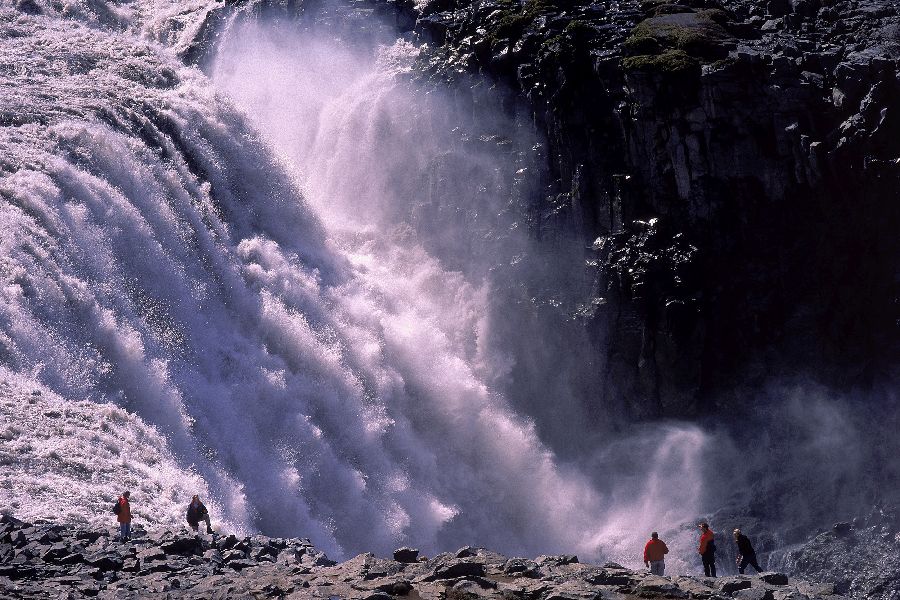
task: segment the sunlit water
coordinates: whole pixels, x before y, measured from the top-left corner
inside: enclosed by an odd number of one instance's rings
[[[692,519],[699,509],[698,477],[707,437],[693,426],[663,426],[619,440],[596,439],[597,451],[574,461],[561,461],[537,433],[538,425],[495,385],[511,357],[495,353],[491,281],[483,269],[451,269],[397,219],[409,202],[410,183],[395,180],[404,165],[414,183],[445,147],[444,135],[418,100],[396,90],[396,77],[409,69],[417,49],[402,41],[367,57],[311,38],[268,46],[258,26],[231,31],[210,77],[178,60],[206,12],[204,3],[36,4],[28,11],[0,8],[0,342],[3,460],[0,506],[24,518],[57,517],[108,525],[108,504],[123,487],[133,487],[137,517],[148,526],[180,524],[179,500],[196,491],[208,497],[219,527],[278,535],[304,535],[334,556],[413,545],[430,553],[472,543],[523,555],[565,552],[637,565],[646,533]],[[579,414],[568,397],[553,397],[560,410]],[[625,455],[640,456],[622,476]],[[515,166],[500,159],[488,172]],[[573,436],[589,430],[573,419]],[[419,138],[421,147],[400,147]]]

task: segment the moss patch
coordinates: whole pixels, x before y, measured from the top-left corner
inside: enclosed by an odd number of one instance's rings
[[[575,0],[528,0],[521,7],[515,6],[504,10],[488,38],[492,45],[504,39],[516,40],[521,37],[525,30],[540,16],[560,13],[576,5]]]
[[[700,64],[697,60],[681,50],[668,50],[659,54],[630,56],[622,60],[622,65],[625,70],[636,70],[660,73],[669,73],[676,74],[689,72],[698,68]]]
[[[667,14],[646,19],[635,26],[625,43],[625,51],[632,55],[654,54],[671,50],[679,50],[695,58],[710,60],[722,58],[724,54],[722,42],[732,38],[717,20],[727,19],[727,15],[721,11],[710,10],[697,13],[685,13]]]

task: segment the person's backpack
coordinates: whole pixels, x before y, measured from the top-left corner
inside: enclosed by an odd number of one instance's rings
[[[112,510],[114,514],[118,515],[121,511],[121,505],[117,500],[114,505]]]
[[[716,553],[716,548],[714,540],[710,540],[708,543],[707,548],[707,553],[712,554]]]

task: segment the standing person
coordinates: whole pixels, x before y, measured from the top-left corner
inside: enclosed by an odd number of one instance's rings
[[[739,569],[739,573],[743,574],[747,565],[751,566],[759,573],[763,571],[758,565],[755,551],[752,546],[750,540],[742,533],[740,529],[734,529],[733,535],[738,548],[736,561]]]
[[[665,543],[659,539],[657,532],[651,532],[651,538],[646,544],[644,550],[644,563],[650,570],[651,574],[662,576],[664,575],[665,567],[664,556],[668,553],[668,549]]]
[[[120,525],[120,540],[123,541],[130,539],[131,522],[132,518],[130,508],[130,491],[124,491],[118,499],[117,504],[118,510],[116,511],[117,515],[117,520]]]
[[[207,533],[213,533],[210,522],[208,510],[200,500],[198,495],[194,495],[187,509],[186,518],[188,523],[193,530],[197,532],[200,520],[205,521]]]
[[[702,558],[705,576],[710,577],[716,577],[714,532],[709,527],[708,523],[703,522],[698,525],[701,531],[701,533],[698,551]]]

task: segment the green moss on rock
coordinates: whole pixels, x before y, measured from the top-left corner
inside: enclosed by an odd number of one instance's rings
[[[559,13],[571,8],[577,4],[576,0],[528,0],[521,6],[515,4],[503,9],[500,14],[496,25],[488,36],[489,42],[493,45],[504,39],[517,40],[531,24],[540,16]]]
[[[667,14],[646,19],[634,27],[624,45],[626,52],[632,55],[640,55],[655,54],[669,50],[679,50],[693,57],[711,60],[722,58],[725,53],[723,42],[732,38],[727,31],[714,19],[721,19],[724,14],[719,11],[703,11],[699,13],[687,13]]]
[[[681,50],[668,50],[659,54],[630,56],[622,60],[622,67],[628,71],[641,71],[676,74],[689,72],[698,68],[700,64],[697,60]]]

